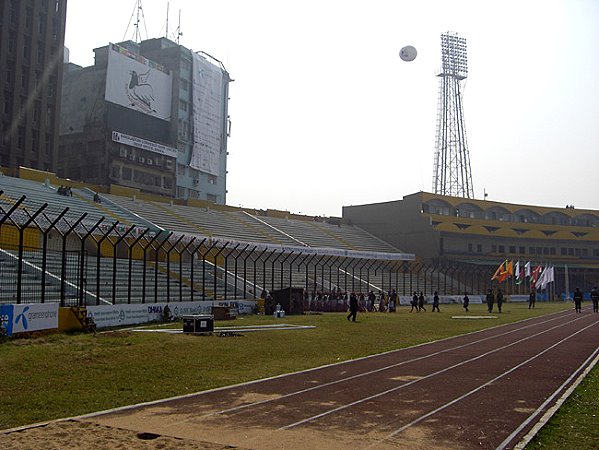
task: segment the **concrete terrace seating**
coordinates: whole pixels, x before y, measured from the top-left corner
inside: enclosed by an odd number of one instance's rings
[[[338,226],[323,222],[314,222],[313,226],[322,230],[327,234],[335,236],[336,239],[346,243],[354,250],[365,251],[393,253],[401,252],[400,250],[387,243],[363,230],[355,226],[342,224]]]
[[[130,211],[148,221],[166,230],[172,231],[176,231],[184,233],[193,233],[197,234],[201,231],[189,223],[183,222],[176,217],[168,213],[168,204],[163,204],[113,195],[106,194],[103,196],[121,207]]]
[[[103,217],[109,222],[120,221],[127,224],[127,219],[120,216],[109,210],[76,195],[73,189],[73,197],[58,195],[55,187],[47,186],[40,182],[5,176],[0,176],[0,190],[4,191],[0,199],[0,205],[5,211],[9,210],[12,206],[23,194],[27,197],[20,207],[25,209],[32,215],[45,203],[49,204],[43,212],[51,219],[55,217],[68,206],[69,210],[64,217],[68,222],[73,223],[85,213],[87,213],[85,221],[93,224]]]

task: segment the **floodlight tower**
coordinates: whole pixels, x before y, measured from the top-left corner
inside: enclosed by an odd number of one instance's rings
[[[446,33],[441,35],[441,50],[442,68],[438,74],[439,80],[439,94],[433,180],[433,193],[468,198],[473,198],[473,190],[469,154],[467,145],[462,96],[463,85],[468,73],[466,39],[460,37],[455,33]]]

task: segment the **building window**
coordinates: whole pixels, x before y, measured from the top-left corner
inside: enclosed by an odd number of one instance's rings
[[[27,29],[31,29],[33,25],[33,9],[29,7],[26,8],[25,22],[25,26]]]
[[[34,103],[33,117],[33,121],[37,124],[41,123],[40,122],[41,116],[41,102],[37,100]]]
[[[18,128],[18,132],[17,147],[20,149],[24,150],[25,146],[25,130],[22,126]]]
[[[477,244],[477,251],[478,253],[482,253],[482,244]]]
[[[24,67],[22,71],[21,82],[21,87],[24,94],[27,94],[27,92],[29,80],[28,72],[27,72]]]
[[[180,110],[186,112],[188,111],[188,103],[185,101],[180,99]]]
[[[525,254],[525,248],[524,246],[520,246],[519,249],[519,253],[521,254]]]
[[[471,252],[469,253],[473,252],[473,245],[472,243],[468,243],[468,252]]]
[[[209,193],[207,195],[207,200],[211,202],[216,203],[217,201],[217,196]]]
[[[126,167],[122,167],[122,179],[125,180],[131,180],[131,168]]]
[[[34,130],[31,134],[32,142],[31,149],[34,153],[38,153],[39,149],[38,147],[39,145],[39,132],[38,130]]]
[[[10,92],[6,91],[4,91],[4,99],[3,112],[8,115],[12,114],[11,113],[10,102],[11,97]]]
[[[39,41],[38,40],[37,51],[37,63],[41,65],[44,61],[44,49],[43,42]]]
[[[40,13],[39,15],[38,22],[38,33],[42,36],[45,32],[46,17],[44,14]]]
[[[208,178],[208,183],[214,185],[218,184],[217,183],[217,177],[214,175],[210,174],[206,177]]]
[[[505,253],[505,246],[501,245],[499,245],[498,248],[499,253]]]
[[[516,253],[516,247],[514,246],[510,246],[509,249],[509,253],[514,254]]]
[[[529,254],[532,255],[536,254],[536,250],[535,247],[529,247]]]
[[[10,53],[14,53],[15,52],[16,42],[16,36],[13,32],[9,32],[8,35],[8,50]]]
[[[189,91],[189,82],[187,80],[181,79],[180,78],[180,82],[181,90],[185,91]]]
[[[46,124],[48,127],[52,127],[53,121],[53,109],[51,105],[49,105],[47,106],[46,117]]]
[[[23,43],[23,57],[25,60],[29,60],[31,52],[31,44],[30,40],[26,37],[25,36]]]

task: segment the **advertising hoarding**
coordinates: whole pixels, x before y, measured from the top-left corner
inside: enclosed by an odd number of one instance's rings
[[[137,137],[115,131],[112,131],[112,140],[123,144],[167,156],[173,157],[177,157],[177,149],[160,144]]]
[[[108,44],[108,64],[106,78],[105,100],[139,112],[165,120],[170,122],[171,116],[172,78],[168,69],[144,57],[115,44]]]
[[[21,333],[45,330],[58,329],[58,303],[44,303],[42,304],[8,304],[0,305],[0,319],[1,325],[9,336],[16,333]]]
[[[191,168],[217,176],[220,174],[220,154],[223,149],[224,133],[224,82],[222,70],[199,55],[193,52],[193,74],[192,78],[193,110],[193,146],[190,164]]]

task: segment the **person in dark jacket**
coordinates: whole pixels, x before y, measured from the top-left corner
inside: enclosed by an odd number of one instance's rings
[[[422,310],[426,312],[426,310],[424,306],[425,300],[425,298],[423,293],[421,290],[418,300],[418,311]]]
[[[349,305],[349,309],[350,311],[347,317],[348,322],[349,321],[351,317],[353,322],[356,322],[356,320],[358,309],[358,300],[355,293],[352,292],[350,296]]]
[[[536,298],[536,291],[533,289],[531,289],[531,291],[529,295],[529,309],[533,309],[535,308]]]
[[[593,305],[593,312],[597,313],[598,311],[599,313],[599,291],[595,285],[591,291],[591,298]]]
[[[419,312],[418,305],[418,295],[416,291],[414,291],[411,303],[411,308],[410,313],[414,311],[415,308],[417,312]]]
[[[467,313],[469,310],[469,300],[470,302],[468,295],[466,291],[464,298],[463,296],[463,307]]]
[[[487,294],[486,297],[486,301],[488,309],[488,312],[491,313],[493,312],[493,308],[495,299],[494,294],[492,289],[489,289]]]
[[[497,305],[499,313],[503,312],[502,311],[502,306],[504,298],[503,294],[500,288],[498,291],[496,297]]]
[[[438,313],[439,311],[440,313],[439,304],[439,296],[437,291],[434,292],[433,301],[433,306],[432,311],[433,313],[436,309]]]
[[[578,287],[575,289],[574,298],[575,310],[577,313],[581,313],[581,306],[583,298],[583,294]]]

